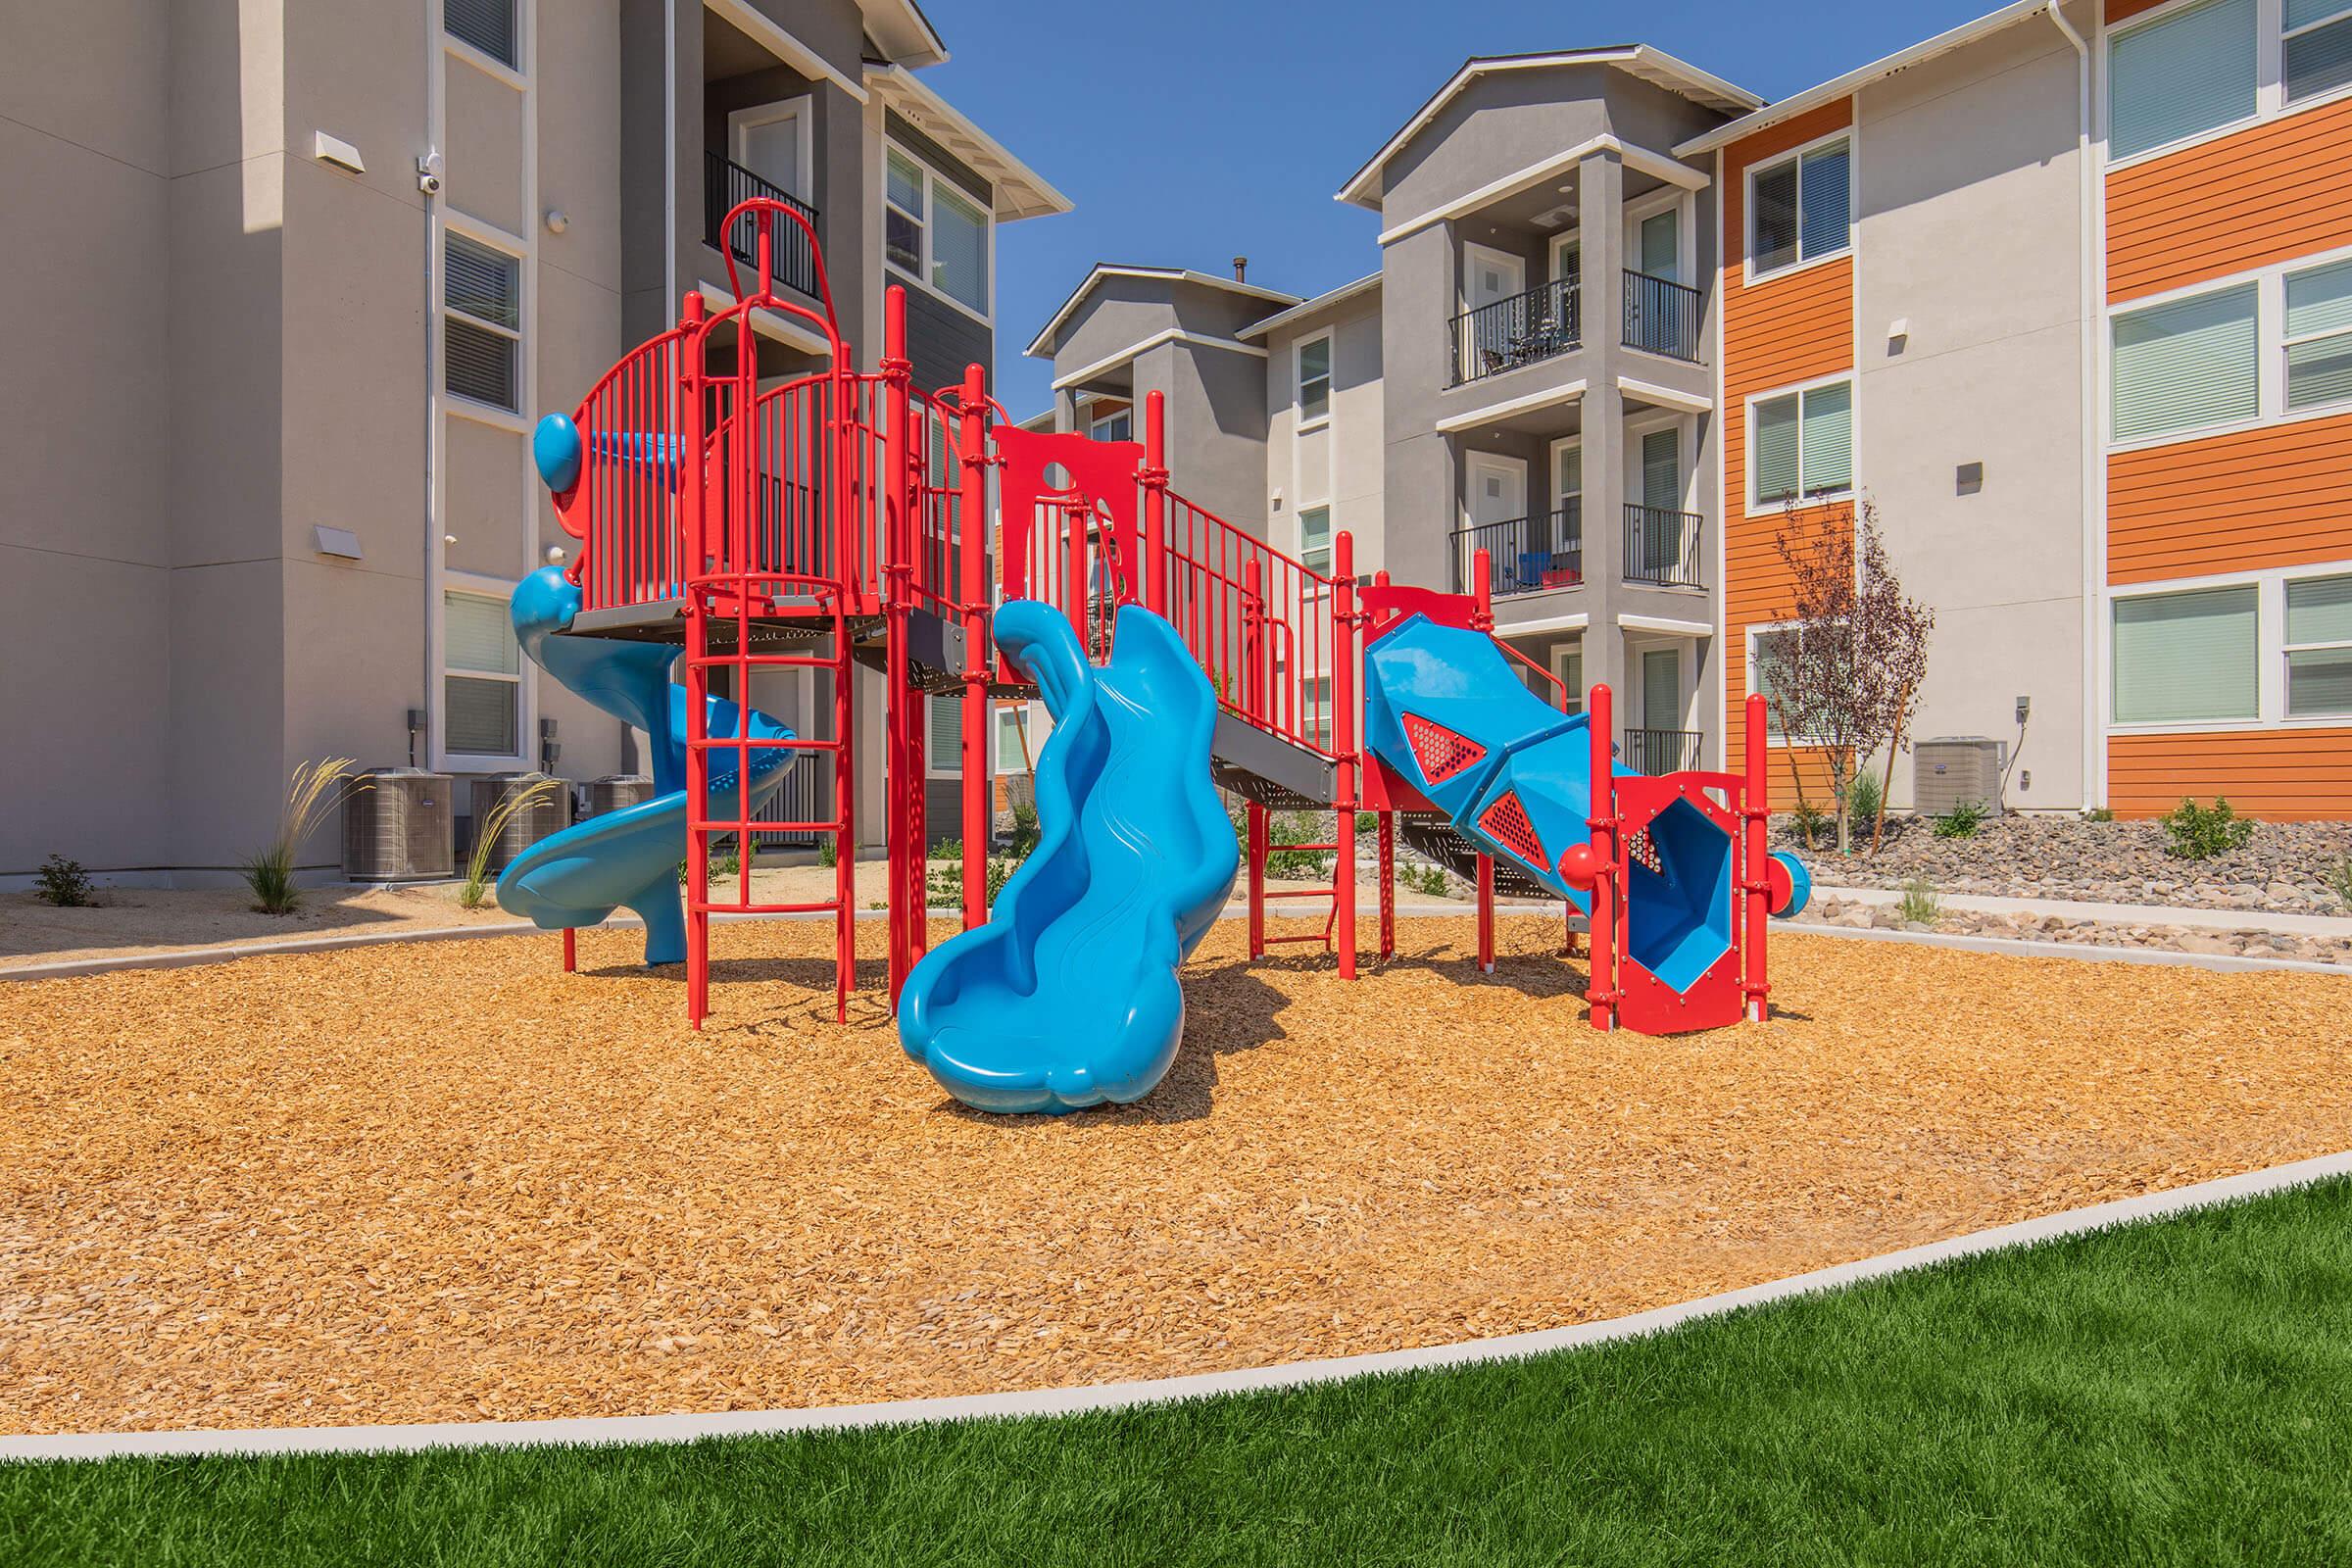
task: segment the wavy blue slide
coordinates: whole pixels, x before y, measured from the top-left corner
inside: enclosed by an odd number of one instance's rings
[[[621,906],[637,912],[645,921],[647,964],[682,962],[687,953],[677,866],[686,854],[686,692],[669,678],[681,650],[673,646],[564,634],[581,606],[581,590],[549,565],[522,579],[511,601],[511,617],[522,652],[571,692],[649,734],[657,795],[645,803],[587,820],[530,846],[504,870],[496,886],[500,906],[548,930],[596,925]],[[795,753],[768,747],[751,752],[751,791],[755,810],[781,785]],[[736,815],[736,755],[722,750],[711,753],[710,814]],[[740,711],[734,703],[709,699],[710,732],[715,737],[735,737]],[[790,739],[789,728],[752,709],[750,737]]]
[[[1210,928],[1231,893],[1240,862],[1236,838],[1210,778],[1210,745],[1217,706],[1212,688],[1169,623],[1138,606],[1119,609],[1108,667],[1092,666],[1067,617],[1041,602],[1011,601],[999,608],[993,623],[998,647],[1037,683],[1055,722],[1035,765],[1041,842],[1006,883],[986,925],[952,938],[917,963],[901,994],[899,1020],[903,1046],[954,1097],[984,1111],[1062,1113],[1088,1105],[1140,1101],[1161,1081],[1181,1043],[1186,1008],[1176,970]]]

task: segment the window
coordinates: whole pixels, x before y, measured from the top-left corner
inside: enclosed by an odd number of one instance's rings
[[[1769,740],[1788,743],[1787,717],[1797,717],[1800,736],[1805,727],[1800,715],[1785,715],[1774,676],[1774,660],[1786,661],[1794,656],[1801,629],[1795,626],[1784,626],[1776,629],[1756,631],[1750,634],[1746,677],[1747,691],[1765,698]]]
[[[2284,314],[2285,406],[2292,410],[2352,400],[2352,261],[2288,274],[2284,279]]]
[[[1581,638],[1555,647],[1552,656],[1552,666],[1564,689],[1565,711],[1579,714],[1586,710],[1587,688],[1584,682]],[[1549,696],[1547,692],[1539,690],[1539,695]]]
[[[1759,402],[1753,406],[1750,465],[1754,504],[1765,506],[1841,493],[1852,489],[1852,383],[1840,381]]]
[[[2343,0],[2284,0],[2282,20],[2282,70],[2285,98],[2290,103],[2352,84],[2352,7]]]
[[[924,231],[927,212],[927,179],[921,167],[893,147],[886,154],[886,216],[885,254],[889,263],[919,277],[923,271]]]
[[[2352,575],[2289,580],[2285,585],[2284,655],[2286,665],[2286,714],[2291,717],[2352,714]]]
[[[1751,277],[1846,251],[1851,243],[1850,143],[1842,138],[1752,172],[1748,192],[1748,258]]]
[[[1332,345],[1330,337],[1325,335],[1302,341],[1296,347],[1296,370],[1298,418],[1303,423],[1324,418],[1329,416],[1332,384],[1331,364]]]
[[[1300,727],[1313,738],[1314,743],[1326,751],[1331,748],[1333,735],[1332,680],[1325,676],[1305,681],[1303,695],[1306,710],[1301,716],[1305,721]]]
[[[2158,723],[2251,719],[2258,716],[2258,588],[2250,584],[2119,599],[2113,605],[2113,716],[2117,723]]]
[[[1092,419],[1089,429],[1090,437],[1095,440],[1123,442],[1132,440],[1132,407],[1128,406]]]
[[[1042,703],[1000,703],[995,710],[995,767],[999,774],[1021,774],[1033,771],[1036,759],[1051,731],[1051,720]]]
[[[1330,510],[1328,506],[1303,509],[1298,514],[1299,533],[1299,558],[1301,564],[1316,572],[1329,572],[1332,558]]]
[[[454,754],[506,758],[519,754],[520,660],[506,605],[496,598],[451,591],[444,596],[443,636],[444,751]]]
[[[443,0],[443,28],[449,34],[512,70],[519,69],[517,14],[517,0]]]
[[[893,146],[886,150],[885,256],[889,264],[984,318],[990,315],[990,215],[983,204],[935,174],[909,155]]]
[[[2117,316],[2112,322],[2113,438],[2123,441],[2253,417],[2259,413],[2258,284],[2247,284]]]
[[[929,697],[926,718],[926,773],[934,777],[959,777],[961,773],[961,694],[935,694]]]
[[[444,297],[445,390],[511,412],[519,410],[520,263],[516,258],[451,231],[445,235]]]
[[[2109,156],[2119,160],[2255,116],[2258,106],[2256,0],[2209,0],[2112,36],[2110,44]]]

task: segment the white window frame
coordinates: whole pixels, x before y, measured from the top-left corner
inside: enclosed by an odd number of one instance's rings
[[[1745,515],[1752,518],[1779,514],[1792,505],[1800,509],[1850,502],[1858,492],[1860,481],[1859,447],[1860,406],[1858,377],[1850,369],[1756,393],[1745,399],[1743,439],[1747,465],[1743,475]],[[1849,466],[1852,478],[1846,488],[1814,496],[1802,495],[1803,457],[1802,434],[1802,393],[1840,383],[1852,384],[1854,389],[1849,408]],[[1757,501],[1756,412],[1761,404],[1792,396],[1799,396],[1799,466],[1800,494],[1789,501]]]
[[[2111,587],[2104,597],[2110,606],[2127,600],[2159,597],[2203,589],[2253,586],[2257,589],[2257,713],[2253,718],[2121,722],[2114,717],[2114,610],[2106,610],[2100,623],[2101,661],[2098,700],[2104,732],[2117,735],[2243,733],[2280,730],[2352,728],[2352,713],[2320,714],[2291,717],[2286,713],[2287,653],[2290,649],[2333,648],[2340,644],[2287,644],[2284,640],[2285,585],[2292,581],[2352,575],[2352,560],[2332,563],[2172,579]]]
[[[1641,228],[1647,220],[1669,211],[1677,213],[1677,277],[1671,280],[1689,287],[1694,271],[1693,200],[1690,192],[1670,186],[1625,203],[1622,241],[1628,270],[1641,271],[1634,264],[1641,259]],[[1554,244],[1572,236],[1554,236]]]
[[[1581,284],[1581,230],[1571,227],[1552,235],[1547,243],[1546,254],[1547,280],[1551,282],[1576,281]],[[1578,252],[1579,264],[1575,272],[1563,271],[1561,264],[1562,254],[1574,247]]]
[[[991,759],[996,776],[1024,776],[1033,773],[1036,760],[1052,727],[1051,716],[1042,701],[1033,699],[1025,701],[994,701],[990,708]],[[1004,739],[1006,717],[1014,717],[1014,722],[1029,739],[1029,756],[1025,761],[1016,743],[1008,753]]]
[[[441,325],[436,334],[436,391],[449,412],[505,429],[527,432],[532,422],[523,411],[530,407],[532,348],[527,331],[533,320],[531,241],[445,205],[442,213],[444,234],[433,261],[433,305]],[[511,328],[451,305],[447,296],[447,238],[450,233],[506,256],[516,264],[518,326]],[[447,387],[446,329],[451,316],[471,326],[506,338],[515,344],[517,408],[507,409]]]
[[[1584,494],[1581,464],[1582,437],[1580,433],[1553,439],[1546,446],[1547,468],[1545,492],[1547,514],[1561,511],[1568,494],[1560,489],[1559,479],[1561,459],[1565,452],[1573,450],[1580,454],[1579,487],[1574,494],[1581,504]]]
[[[1530,487],[1527,461],[1514,455],[1473,449],[1463,455],[1462,465],[1463,478],[1458,503],[1460,510],[1460,527],[1480,526],[1476,519],[1476,499],[1474,483],[1483,470],[1512,469],[1517,471],[1521,494],[1521,520],[1530,514],[1525,509],[1534,506],[1534,493]],[[1547,486],[1557,477],[1547,475]],[[1520,519],[1494,519],[1498,522]]]
[[[924,775],[927,780],[957,780],[961,779],[961,719],[960,709],[963,698],[961,692],[934,693],[925,694],[924,726]],[[956,745],[945,749],[934,746],[932,726],[936,710],[933,705],[946,705],[956,716]],[[993,751],[993,728],[982,748],[983,762],[990,760]],[[938,754],[944,749],[948,754],[944,760]],[[994,726],[993,710],[987,722]]]
[[[518,64],[512,66],[446,28],[446,10],[438,0],[434,0],[434,26],[445,52],[502,79],[515,90],[527,90],[526,68],[530,65],[532,48],[529,30],[535,22],[527,0],[512,0]]]
[[[1629,501],[1636,482],[1643,479],[1641,448],[1643,437],[1667,428],[1675,431],[1677,451],[1677,470],[1680,492],[1671,508],[1661,508],[1690,514],[1699,510],[1690,504],[1695,498],[1695,456],[1691,417],[1679,412],[1663,411],[1626,419],[1625,423],[1627,460],[1625,484]],[[1659,505],[1644,495],[1637,504],[1651,508]],[[1800,476],[1801,472],[1801,407],[1800,403]]]
[[[1800,631],[1807,623],[1801,619],[1786,618],[1767,621],[1752,622],[1743,628],[1744,652],[1740,705],[1748,695],[1757,695],[1759,689],[1755,678],[1757,646],[1760,639],[1777,633]],[[1777,722],[1768,700],[1766,715],[1767,724],[1766,733],[1767,747],[1797,748],[1815,748],[1831,744],[1820,736],[1777,734],[1773,727]]]
[[[887,226],[887,212],[894,211],[918,222],[921,234],[921,276],[913,275],[888,257],[887,246],[877,234],[876,253],[882,257],[884,270],[922,289],[927,294],[993,329],[998,278],[997,224],[993,196],[978,197],[937,172],[919,153],[894,140],[884,141],[883,215],[880,220]],[[933,245],[938,187],[945,185],[959,199],[980,208],[985,223],[988,311],[978,312],[928,281],[935,261]],[[925,215],[919,219],[889,200],[888,158],[894,152],[920,170],[925,181]]]
[[[1849,124],[1752,164],[1743,171],[1742,246],[1742,278],[1745,285],[1786,277],[1856,255],[1859,215],[1856,205],[1859,177],[1859,138],[1856,127]],[[1809,258],[1801,256],[1803,159],[1839,141],[1847,143],[1848,220],[1846,243],[1842,247]],[[1797,220],[1800,236],[1800,257],[1791,263],[1761,270],[1755,266],[1755,183],[1760,174],[1774,171],[1794,161],[1798,170]]]
[[[1332,568],[1332,554],[1338,531],[1332,504],[1328,499],[1301,504],[1293,512],[1296,557],[1300,564],[1319,574],[1328,575]],[[1319,564],[1309,560],[1305,517],[1307,514],[1318,511],[1325,514],[1325,531],[1324,560]]]
[[[1090,439],[1101,441],[1131,441],[1135,439],[1133,432],[1134,418],[1133,404],[1128,404],[1110,413],[1100,416],[1089,415],[1088,433]],[[1124,418],[1128,424],[1128,432],[1124,435],[1109,434],[1106,428],[1111,422]]]
[[[1584,684],[1581,660],[1584,648],[1584,636],[1580,634],[1554,643],[1547,662],[1554,678],[1558,680],[1566,694],[1569,713],[1581,713],[1587,711],[1587,691]],[[1570,656],[1575,656],[1580,662],[1575,680],[1570,678],[1567,666]]]
[[[2108,170],[2123,169],[2157,160],[2263,123],[2296,115],[2352,97],[2352,83],[2289,103],[2285,98],[2283,0],[2256,0],[2256,106],[2252,115],[2121,158],[2106,157],[2111,142],[2113,74],[2112,51],[2115,41],[2189,8],[2200,0],[2173,0],[2103,30],[2095,113],[2102,163]],[[2301,32],[2337,19],[2330,18],[2295,30]]]
[[[535,681],[527,655],[518,654],[515,673],[452,668],[448,662],[442,604],[449,595],[481,599],[495,604],[504,614],[510,603],[515,583],[443,567],[435,599],[433,622],[433,659],[437,676],[431,703],[437,719],[434,770],[455,773],[493,771],[537,765],[531,753],[536,730]],[[508,753],[482,753],[452,750],[447,744],[447,682],[453,677],[511,683],[516,687],[514,751]]]
[[[2286,407],[2285,279],[2289,275],[2352,260],[2352,246],[2343,246],[2133,299],[2107,308],[2100,345],[2100,428],[2109,453],[2129,452],[2352,414],[2352,398],[2294,410]],[[2114,440],[2113,349],[2115,319],[2145,310],[2245,286],[2249,281],[2257,285],[2258,412],[2253,417],[2222,421],[2120,441]],[[2291,342],[2337,334],[2324,332]]]
[[[1296,433],[1304,434],[1327,427],[1331,421],[1336,399],[1336,346],[1334,333],[1329,327],[1300,336],[1292,346],[1292,405],[1297,417]],[[1305,413],[1305,373],[1303,369],[1303,357],[1305,349],[1316,342],[1326,346],[1326,368],[1321,378],[1324,383],[1324,408],[1322,414],[1310,416]]]
[[[799,121],[797,167],[790,181],[779,181],[791,196],[806,202],[812,200],[814,125],[811,95],[804,95],[737,109],[728,115],[729,160],[748,171],[751,167],[746,158],[749,131],[757,126],[791,119]]]

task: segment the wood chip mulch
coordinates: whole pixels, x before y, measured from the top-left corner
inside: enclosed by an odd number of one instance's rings
[[[903,1056],[877,995],[835,1026],[825,926],[721,926],[711,1027],[687,1031],[677,972],[636,968],[637,933],[583,933],[581,974],[560,973],[554,937],[391,947],[10,985],[0,996],[0,1429],[16,1433],[539,1417],[791,1406],[1158,1376],[1438,1343],[1612,1316],[2026,1217],[2352,1147],[2352,977],[2163,969],[1780,936],[1773,1023],[1671,1040],[1592,1034],[1551,921],[1506,920],[1498,973],[1476,973],[1467,918],[1408,922],[1400,958],[1348,986],[1310,949],[1245,965],[1238,922],[1220,923],[1188,975],[1189,1038],[1171,1078],[1141,1107],[1008,1121],[962,1111]]]

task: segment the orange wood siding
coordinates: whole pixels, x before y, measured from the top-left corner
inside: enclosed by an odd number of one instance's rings
[[[1746,400],[1750,395],[1853,369],[1853,260],[1850,256],[1749,285],[1744,281],[1746,170],[1853,122],[1850,100],[1826,105],[1722,150],[1725,262],[1722,274],[1724,393],[1722,415],[1725,644],[1729,766],[1742,767],[1744,748],[1738,708],[1746,693],[1746,631],[1750,625],[1788,617],[1788,579],[1774,541],[1792,519],[1779,510],[1751,519],[1746,514]],[[1809,797],[1826,806],[1828,769],[1818,749],[1799,748],[1795,755]],[[1772,804],[1783,810],[1794,804],[1787,749],[1776,748],[1769,773]],[[1811,507],[1796,514],[1797,525],[1850,524],[1850,507]]]
[[[2209,804],[2215,796],[2226,797],[2239,813],[2276,821],[2352,818],[2352,728],[2288,728],[2244,732],[2112,736],[2108,741],[2110,806],[2119,816],[2152,816],[2170,812],[2184,796]]]
[[[2352,243],[2352,100],[2339,100],[2114,172],[2107,177],[2107,259],[2110,302],[2123,302]]]
[[[2105,11],[2105,21],[2112,26],[2165,3],[2167,0],[2108,0]]]
[[[2108,459],[2108,580],[2118,585],[2205,574],[2352,560],[2352,415],[2341,415],[2114,454]]]

